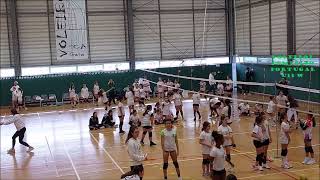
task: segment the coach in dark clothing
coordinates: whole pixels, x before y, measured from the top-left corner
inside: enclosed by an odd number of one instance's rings
[[[113,127],[115,124],[115,122],[113,120],[112,110],[109,110],[107,114],[103,117],[101,125],[105,127],[105,128],[109,127]]]
[[[99,128],[103,125],[99,124],[98,116],[97,118],[97,112],[94,112],[89,121],[89,128],[90,130],[94,130],[101,129]]]

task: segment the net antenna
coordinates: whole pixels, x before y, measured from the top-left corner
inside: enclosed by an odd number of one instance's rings
[[[206,32],[207,16],[208,0],[204,0],[206,1],[205,4],[205,8],[203,22],[203,26],[202,41],[201,56],[200,66],[201,65],[202,65],[203,56],[204,52],[204,46],[206,35],[205,31]]]

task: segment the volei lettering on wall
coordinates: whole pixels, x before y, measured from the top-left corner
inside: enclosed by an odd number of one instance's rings
[[[66,27],[66,20],[67,22],[66,15],[66,11],[64,3],[64,0],[59,0],[55,5],[55,14],[57,30],[56,33],[56,38],[61,42],[57,43],[59,44],[58,50],[61,52],[60,57],[67,55],[66,49],[67,45],[67,41],[66,40],[68,37]]]

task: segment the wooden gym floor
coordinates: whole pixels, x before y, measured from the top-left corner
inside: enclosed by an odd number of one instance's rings
[[[33,179],[37,180],[52,179],[61,179],[65,180],[70,179],[100,179],[115,180],[119,178],[122,173],[129,171],[130,163],[124,142],[127,134],[119,135],[118,129],[103,129],[89,132],[88,127],[88,120],[95,109],[89,109],[85,110],[71,110],[43,113],[35,113],[24,116],[27,129],[25,141],[36,148],[33,153],[26,153],[26,149],[17,142],[15,156],[5,153],[11,146],[11,137],[15,131],[14,125],[4,126],[1,127],[1,174],[0,179],[6,180],[13,179]],[[280,167],[281,159],[275,158],[274,162],[270,163],[271,169],[261,172],[253,171],[250,165],[254,163],[255,155],[255,151],[250,134],[252,129],[254,116],[250,117],[241,117],[241,122],[234,122],[231,126],[234,132],[234,136],[237,147],[232,152],[232,160],[235,165],[233,172],[239,179],[259,179],[268,180],[291,179],[299,179],[303,177],[314,180],[319,179],[319,122],[313,130],[313,147],[315,154],[317,164],[313,165],[304,165],[301,163],[304,158],[304,145],[301,130],[293,130],[291,137],[292,141],[289,147],[289,159],[294,168],[288,170],[284,170]],[[185,122],[180,120],[177,125],[180,150],[180,155],[178,158],[183,179],[192,180],[210,179],[202,177],[201,162],[202,164],[201,148],[198,141],[199,134],[201,130],[201,125],[198,121],[195,125],[193,120],[192,105],[191,101],[184,101]],[[162,179],[162,154],[159,133],[164,127],[162,124],[154,127],[154,137],[155,141],[158,145],[153,147],[149,147],[149,141],[147,136],[145,140],[146,145],[142,149],[148,153],[151,160],[144,162],[145,172],[144,180]],[[274,141],[269,147],[269,156],[273,157],[277,157],[276,132],[276,128],[272,128],[272,137]],[[206,101],[202,101],[201,108],[203,120],[207,120],[208,113]],[[169,162],[169,167],[168,171],[169,179],[177,179],[173,164]],[[124,128],[127,133],[129,128],[128,115],[126,115]],[[100,109],[98,110],[99,121],[102,118],[104,111]],[[216,129],[215,124],[211,129]],[[315,109],[320,109],[318,105]],[[302,118],[306,116],[301,114]],[[116,112],[114,117],[117,117]],[[118,118],[115,118],[118,123]],[[227,169],[230,169],[227,164]]]

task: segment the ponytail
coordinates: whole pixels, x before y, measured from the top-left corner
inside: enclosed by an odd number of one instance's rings
[[[136,129],[139,127],[132,125],[134,126],[131,126],[127,137],[125,141],[126,145],[128,143],[129,139],[133,137],[133,134],[135,130]]]
[[[203,124],[203,126],[201,130],[201,131],[205,131],[205,129],[211,124],[207,121],[206,120]]]

